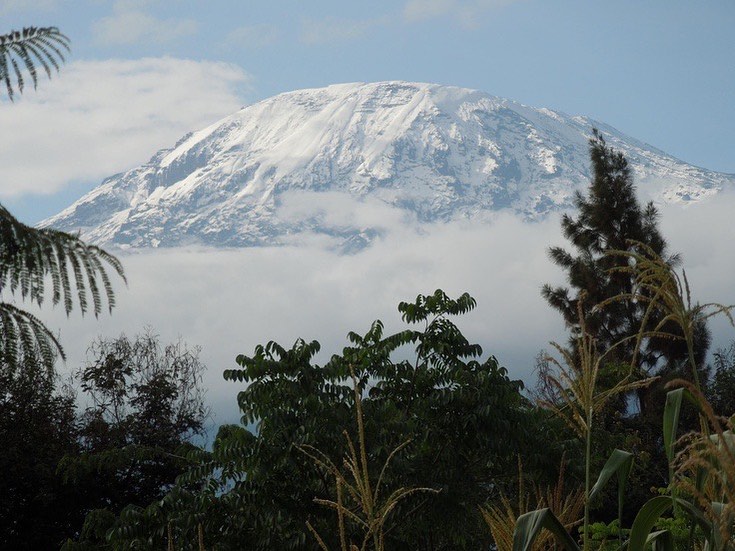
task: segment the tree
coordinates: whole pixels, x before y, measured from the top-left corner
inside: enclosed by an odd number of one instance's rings
[[[87,244],[77,236],[50,229],[37,229],[22,224],[0,204],[0,290],[41,305],[49,299],[47,293],[50,279],[50,301],[54,305],[62,302],[67,316],[72,311],[75,299],[83,315],[91,309],[96,317],[102,312],[103,295],[111,311],[114,305],[114,294],[108,271],[110,267],[125,281],[122,265],[116,258],[98,247]],[[69,39],[54,27],[29,27],[0,36],[0,81],[4,82],[8,96],[12,101],[16,90],[21,94],[25,87],[24,70],[29,74],[35,89],[38,79],[36,66],[40,65],[50,78],[52,68],[58,71],[60,63],[64,61],[64,52],[69,50]],[[58,340],[38,318],[8,302],[0,302],[0,356],[4,362],[13,367],[21,366],[23,358],[36,357],[48,367],[52,366],[57,354],[64,358],[63,350]]]
[[[600,354],[607,353],[606,360],[600,367],[599,388],[603,390],[612,388],[632,371],[634,379],[642,380],[651,375],[660,375],[660,380],[636,391],[639,411],[626,417],[627,399],[622,393],[598,415],[593,442],[593,469],[598,469],[614,447],[638,449],[639,455],[632,476],[637,483],[632,485],[627,510],[633,511],[648,498],[649,488],[667,485],[667,467],[660,434],[660,421],[664,406],[666,382],[679,377],[694,378],[688,363],[688,348],[680,327],[670,320],[660,329],[674,338],[645,337],[635,359],[636,337],[641,330],[650,332],[664,316],[661,310],[654,310],[645,325],[644,317],[648,303],[644,300],[614,300],[601,307],[597,306],[615,297],[628,297],[634,288],[635,272],[631,270],[631,255],[610,253],[637,251],[636,242],[672,266],[679,262],[678,256],[669,254],[667,244],[658,227],[658,213],[652,201],[642,207],[638,201],[630,167],[623,154],[609,146],[600,132],[594,129],[590,144],[592,179],[586,195],[577,192],[574,199],[577,215],[564,214],[561,222],[563,233],[575,249],[572,253],[559,246],[548,249],[551,260],[566,271],[568,287],[543,286],[542,295],[550,305],[561,313],[570,331],[570,343],[581,337],[578,308],[581,304],[585,329]],[[695,321],[694,355],[699,372],[704,373],[704,361],[709,342],[709,332],[703,317]],[[558,399],[543,382],[552,375],[542,357],[537,364],[540,382],[538,389],[549,402]],[[689,415],[681,424],[694,428],[697,418]],[[579,375],[579,360],[570,344],[571,354]],[[608,494],[606,499],[614,499],[614,494]],[[615,510],[613,505],[604,509]]]
[[[566,271],[569,287],[543,286],[542,295],[550,305],[561,313],[572,334],[572,340],[579,336],[580,329],[577,311],[579,301],[583,300],[584,321],[588,332],[595,338],[599,351],[606,351],[618,344],[607,365],[615,379],[616,366],[632,362],[636,343],[635,336],[641,328],[646,304],[639,301],[619,300],[598,309],[598,304],[617,296],[629,294],[633,287],[633,276],[622,268],[628,267],[629,257],[608,254],[613,251],[631,251],[632,241],[644,244],[654,253],[675,265],[678,261],[678,255],[667,255],[667,243],[658,228],[658,212],[652,201],[642,208],[638,203],[631,170],[623,154],[607,145],[601,133],[595,129],[589,144],[593,175],[587,197],[578,191],[575,195],[574,204],[578,213],[576,218],[566,213],[562,218],[562,232],[576,250],[576,255],[560,247],[550,247],[549,252],[552,261]],[[687,349],[684,343],[672,339],[646,338],[639,349],[635,367],[639,378],[658,373],[682,375],[681,366],[687,359]],[[709,342],[709,333],[703,320],[697,327],[696,352],[698,363],[702,364]],[[639,390],[640,410],[646,411],[648,390]],[[643,330],[651,330],[659,320],[654,317]],[[678,334],[674,325],[664,328],[664,332]]]
[[[0,439],[3,449],[0,459],[0,525],[2,547],[9,549],[57,549],[62,541],[73,534],[84,518],[79,512],[77,494],[72,486],[64,483],[56,473],[57,464],[64,455],[78,453],[74,395],[65,388],[57,389],[56,374],[31,358],[24,358],[21,366],[14,368],[4,364],[0,370]]]
[[[713,354],[714,366],[714,372],[707,389],[706,396],[716,414],[729,417],[735,414],[735,340],[726,348],[720,348]]]
[[[110,541],[123,548],[150,545],[161,549],[168,543],[182,549],[196,549],[200,534],[206,549],[320,549],[305,525],[307,520],[332,548],[340,547],[333,512],[314,502],[314,498],[335,499],[334,480],[300,449],[320,450],[334,465],[341,465],[348,451],[344,430],[354,443],[361,440],[355,429],[355,395],[352,376],[354,370],[362,400],[366,454],[372,481],[381,474],[385,497],[398,488],[431,488],[439,493],[416,493],[401,501],[391,514],[390,529],[386,530],[386,549],[474,549],[486,547],[492,542],[478,509],[512,483],[519,453],[528,458],[527,467],[542,470],[547,460],[555,471],[561,452],[554,444],[540,449],[541,420],[521,394],[522,382],[511,380],[493,356],[480,362],[481,346],[469,342],[450,318],[473,310],[476,302],[467,294],[452,300],[440,291],[398,305],[408,329],[386,336],[381,321],[374,322],[365,334],[348,333],[349,345],[323,365],[313,363],[320,344],[298,340],[290,349],[271,342],[237,358],[238,368],[225,371],[225,379],[247,385],[238,394],[243,426],[221,426],[211,451],[195,450],[190,453],[191,467],[166,497],[146,507],[127,507],[109,534]],[[392,451],[409,439],[409,444],[391,457],[389,469],[381,471]],[[355,539],[358,528],[348,522],[347,535]]]
[[[11,303],[0,300],[0,437],[3,444],[0,513],[4,545],[17,549],[56,548],[81,520],[75,505],[78,495],[56,475],[56,464],[64,454],[77,453],[77,444],[73,396],[56,390],[55,359],[65,356],[58,339],[37,317]],[[114,294],[108,272],[110,268],[125,280],[122,266],[115,257],[96,247],[85,243],[77,236],[49,229],[36,229],[21,223],[0,204],[0,292],[42,305],[48,300],[55,305],[61,302],[68,316],[76,303],[83,314],[91,310],[96,317],[101,313],[104,298],[110,310],[114,305]],[[0,78],[11,102],[16,92],[23,93],[29,76],[35,89],[38,82],[37,65],[50,77],[52,68],[57,71],[69,49],[69,39],[54,27],[29,27],[0,36]]]
[[[87,533],[91,525],[107,518],[111,522],[127,504],[144,505],[160,498],[166,493],[185,466],[181,452],[182,447],[186,448],[194,437],[203,436],[208,409],[205,405],[201,381],[204,366],[199,359],[199,349],[189,347],[181,341],[163,346],[158,336],[149,329],[132,339],[122,335],[115,339],[97,339],[89,346],[87,364],[77,373],[84,396],[91,402],[80,417],[80,453],[66,457],[60,464],[60,471],[85,494],[85,512],[91,512],[85,524]],[[110,527],[104,524],[100,532]],[[97,545],[103,542],[87,542]]]

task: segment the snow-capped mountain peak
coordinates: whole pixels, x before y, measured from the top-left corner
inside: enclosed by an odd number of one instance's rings
[[[186,135],[173,148],[160,151],[146,164],[108,179],[58,215],[44,221],[41,225],[81,232],[84,238],[100,244],[128,247],[171,246],[198,244],[217,246],[247,246],[282,243],[285,237],[307,230],[337,236],[348,242],[369,240],[374,228],[347,225],[322,227],[318,218],[290,220],[278,215],[281,200],[291,191],[338,192],[358,199],[369,198],[403,209],[422,222],[472,217],[500,209],[510,209],[531,220],[569,206],[575,190],[585,188],[589,178],[588,141],[593,125],[601,130],[610,144],[624,152],[633,168],[639,189],[645,197],[668,202],[696,201],[735,183],[735,176],[717,173],[689,165],[598,122],[545,109],[537,109],[473,90],[433,84],[398,82],[342,84],[281,94],[245,108],[201,130]]]

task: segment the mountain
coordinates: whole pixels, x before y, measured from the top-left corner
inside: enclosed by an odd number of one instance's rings
[[[419,222],[446,221],[479,216],[500,209],[510,209],[530,220],[570,206],[575,190],[587,187],[589,180],[588,140],[593,126],[601,130],[610,144],[624,152],[633,168],[639,190],[645,198],[666,202],[693,202],[735,184],[735,175],[722,174],[691,166],[601,123],[585,118],[531,107],[473,90],[430,84],[399,82],[342,84],[281,94],[247,107],[199,131],[184,136],[173,148],[161,150],[142,166],[111,177],[56,216],[40,224],[68,231],[80,231],[84,239],[111,247],[170,247],[195,244],[230,247],[279,244],[303,232],[321,233],[343,240],[347,247],[360,247],[381,231],[349,220],[331,224],[318,215],[292,218],[278,214],[286,197],[294,191],[344,193],[359,201],[381,201],[402,210]]]

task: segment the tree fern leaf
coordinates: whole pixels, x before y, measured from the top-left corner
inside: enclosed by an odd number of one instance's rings
[[[58,72],[61,64],[65,61],[65,52],[70,51],[70,40],[55,27],[25,27],[22,32],[14,31],[0,36],[0,78],[5,84],[8,95],[12,102],[14,97],[15,87],[10,76],[11,67],[16,78],[18,91],[22,93],[25,83],[19,66],[15,59],[20,58],[36,89],[38,78],[36,66],[40,65],[50,79],[52,68]]]
[[[41,45],[29,42],[24,47],[27,51],[34,56],[36,61],[43,68],[46,73],[48,78],[51,78],[52,74],[51,67],[48,60],[52,55]],[[58,65],[54,60],[53,64],[58,72]],[[34,84],[36,81],[34,78]]]
[[[61,281],[63,295],[65,314],[69,315],[73,307],[73,303],[71,285],[67,269],[68,264],[66,251],[62,245],[57,243],[55,247],[59,266],[59,274]]]
[[[14,46],[11,50],[13,52],[23,61],[25,68],[31,76],[35,89],[37,82],[37,75],[34,64],[33,60],[26,49],[23,47],[18,46]],[[19,90],[22,92],[22,89]]]
[[[65,61],[65,53],[60,50],[52,41],[47,39],[43,37],[37,37],[37,44],[42,45],[47,56],[49,60],[58,72],[60,68],[56,58],[63,62]],[[48,52],[48,49],[52,51],[54,55]]]
[[[22,73],[15,59],[11,59],[11,63],[15,74],[18,88],[21,93],[23,92],[24,84]]]
[[[61,277],[57,249],[51,243],[46,253],[48,261],[48,265],[52,283],[52,304],[54,306],[60,302],[61,298]]]
[[[101,311],[101,298],[98,286],[95,278],[96,268],[93,256],[85,254],[82,256],[88,284],[93,303],[93,308],[95,317],[98,317]]]
[[[87,300],[86,287],[84,282],[84,278],[78,255],[72,253],[68,258],[71,264],[76,286],[77,296],[82,314],[86,313],[87,309]]]

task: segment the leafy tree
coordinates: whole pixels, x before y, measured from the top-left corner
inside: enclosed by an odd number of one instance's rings
[[[430,488],[439,492],[412,494],[397,505],[385,537],[385,549],[476,549],[492,542],[479,513],[479,506],[494,498],[516,473],[517,452],[531,457],[527,465],[560,464],[554,445],[538,448],[541,421],[521,394],[522,382],[511,380],[494,357],[479,362],[482,349],[468,341],[449,317],[469,312],[476,303],[467,293],[455,300],[439,291],[398,306],[408,329],[386,336],[381,321],[374,322],[365,334],[348,333],[349,346],[322,366],[313,363],[320,344],[299,340],[288,350],[274,342],[256,348],[253,356],[238,356],[239,368],[225,371],[225,379],[248,384],[237,396],[244,426],[222,426],[210,452],[195,449],[189,456],[194,464],[164,499],[145,508],[126,508],[109,536],[115,545],[164,547],[171,539],[177,548],[195,548],[199,532],[207,549],[319,549],[306,527],[307,520],[333,549],[339,546],[333,512],[313,502],[315,498],[334,499],[334,479],[299,450],[305,446],[323,452],[326,459],[339,466],[348,453],[344,430],[353,442],[361,440],[354,428],[355,393],[350,372],[354,371],[362,400],[368,469],[376,479],[391,452],[409,439],[410,443],[391,458],[390,467],[383,473],[382,486],[389,493],[399,488]]]
[[[628,263],[626,258],[604,255],[607,250],[629,250],[629,239],[645,243],[661,256],[665,254],[666,244],[657,227],[657,211],[651,201],[643,210],[637,202],[632,176],[626,158],[620,153],[607,146],[603,136],[595,129],[590,140],[590,154],[593,176],[587,197],[577,190],[573,201],[578,214],[577,218],[564,213],[561,224],[564,235],[578,252],[576,256],[561,247],[550,247],[549,254],[554,263],[566,270],[570,288],[544,285],[542,294],[549,304],[560,312],[576,337],[580,332],[578,309],[579,296],[584,292],[584,323],[589,334],[595,337],[600,350],[608,350],[622,339],[638,332],[642,315],[641,307],[628,301],[619,301],[604,309],[592,309],[595,305],[615,296],[632,291],[632,281],[630,275],[612,270]],[[625,347],[624,359],[632,357],[632,342]]]
[[[654,253],[674,265],[678,262],[678,255],[667,255],[667,245],[658,228],[658,213],[652,201],[642,208],[638,203],[631,170],[623,154],[607,145],[601,133],[595,129],[590,140],[590,154],[593,175],[587,197],[578,191],[575,196],[574,203],[578,213],[576,218],[566,213],[562,218],[562,231],[576,250],[576,255],[560,247],[550,247],[549,254],[554,263],[566,270],[569,287],[543,286],[542,295],[550,305],[561,313],[574,338],[579,337],[580,328],[577,313],[578,303],[583,296],[584,321],[588,332],[595,338],[599,351],[607,351],[617,344],[616,349],[606,366],[612,381],[620,377],[620,366],[633,360],[637,334],[643,322],[646,305],[640,301],[617,300],[600,309],[597,305],[616,296],[629,295],[633,287],[633,275],[624,269],[629,265],[629,257],[607,254],[611,251],[631,251],[631,240],[643,244]],[[635,365],[639,379],[651,374],[686,375],[682,368],[688,358],[687,346],[682,340],[651,337],[642,341]],[[703,363],[709,343],[709,333],[704,321],[700,320],[697,327],[696,356],[699,366]],[[643,389],[639,391],[640,408],[644,413],[648,407],[649,390]],[[668,324],[662,332],[678,335],[674,324]],[[651,331],[658,321],[655,314],[644,329]]]
[[[726,348],[720,348],[713,354],[714,370],[710,383],[708,386],[706,394],[708,400],[717,414],[729,417],[735,414],[735,340]]]
[[[110,340],[99,338],[89,347],[87,364],[78,373],[82,391],[90,403],[80,418],[80,454],[65,457],[60,467],[66,478],[74,483],[85,496],[85,511],[95,511],[87,519],[83,536],[93,533],[91,544],[102,544],[93,538],[102,535],[109,525],[101,521],[112,520],[127,504],[144,505],[161,498],[171,486],[185,464],[179,450],[195,437],[203,435],[208,410],[204,403],[201,379],[204,365],[199,361],[199,348],[190,348],[180,341],[163,347],[157,336],[150,329],[131,340],[124,335]]]
[[[91,309],[96,317],[102,310],[102,302],[105,297],[110,311],[114,305],[114,294],[108,272],[109,267],[124,279],[123,267],[117,259],[100,248],[87,244],[76,236],[50,229],[37,229],[22,224],[0,204],[0,290],[41,305],[48,300],[49,283],[52,304],[62,303],[68,316],[76,300],[83,315]],[[0,36],[0,81],[4,82],[8,96],[12,100],[16,90],[22,93],[25,87],[24,70],[29,74],[35,88],[38,80],[36,66],[40,65],[50,77],[52,68],[58,70],[65,51],[69,52],[69,39],[54,27],[29,27]],[[57,355],[65,356],[58,340],[38,318],[8,302],[0,302],[0,357],[11,366],[19,366],[25,357],[37,357],[50,369]]]
[[[3,449],[0,459],[0,544],[4,549],[57,549],[63,540],[73,534],[84,518],[78,513],[76,489],[64,483],[56,473],[57,462],[64,456],[78,451],[74,395],[65,389],[57,390],[56,374],[32,358],[24,358],[21,366],[1,365],[0,370],[0,439]]]
[[[4,547],[18,549],[55,548],[81,518],[75,518],[77,493],[70,490],[55,473],[56,463],[64,454],[76,452],[76,445],[73,397],[56,391],[54,364],[57,356],[65,357],[58,340],[38,318],[12,303],[0,300],[0,432],[5,451],[1,458],[3,474],[0,513]],[[92,311],[96,317],[101,313],[104,298],[110,310],[114,305],[114,294],[107,270],[111,269],[124,279],[123,267],[115,257],[73,235],[49,229],[37,229],[22,224],[0,204],[0,292],[41,305],[49,301],[54,305],[61,303],[68,316],[76,303],[83,314]],[[35,89],[38,81],[37,65],[51,77],[51,69],[58,70],[69,47],[69,39],[54,27],[29,27],[0,36],[0,78],[11,102],[16,92],[23,93],[29,76]]]

